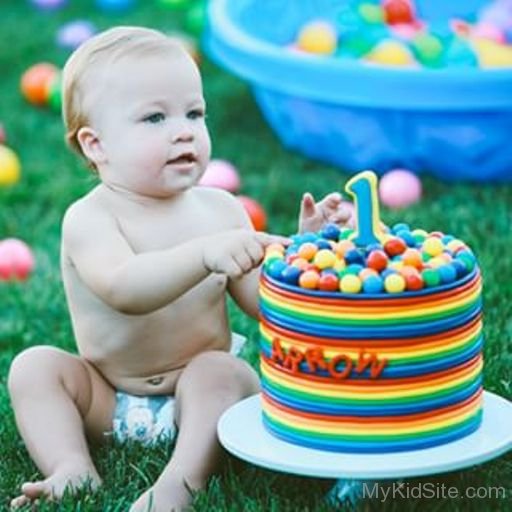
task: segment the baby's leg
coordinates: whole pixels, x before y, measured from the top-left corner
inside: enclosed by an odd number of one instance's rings
[[[22,494],[11,502],[12,507],[22,506],[28,502],[43,496],[59,499],[67,487],[78,487],[88,480],[95,488],[101,481],[89,454],[85,434],[99,440],[103,431],[110,430],[115,399],[115,392],[93,367],[81,358],[52,347],[34,347],[18,355],[12,363],[8,380],[8,385],[17,425],[29,453],[46,479],[35,482],[26,482],[22,487]]]
[[[179,430],[175,448],[172,458],[152,488],[142,495],[132,507],[131,512],[156,512],[174,510],[181,510],[191,502],[191,496],[186,487],[193,489],[201,489],[216,468],[221,455],[221,449],[217,439],[217,422],[223,412],[236,402],[259,391],[259,380],[255,371],[245,362],[227,353],[216,351],[210,351],[196,356],[184,370],[178,382],[176,392],[176,420]],[[153,507],[147,508],[151,500]]]

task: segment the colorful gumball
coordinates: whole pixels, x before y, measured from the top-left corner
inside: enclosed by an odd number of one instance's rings
[[[9,186],[18,182],[21,172],[21,165],[19,159],[14,151],[6,146],[0,144],[0,186]]]
[[[231,192],[237,192],[240,187],[240,180],[238,172],[235,166],[226,160],[218,159],[212,159],[209,163],[204,173],[199,182],[199,185],[218,188]]]
[[[329,55],[335,52],[337,44],[337,36],[335,28],[330,22],[318,20],[306,24],[300,31],[298,37],[296,46],[301,50],[309,53]]]
[[[421,182],[417,176],[411,172],[404,169],[396,169],[387,173],[380,179],[379,186],[379,195],[382,203],[390,208],[396,209],[405,207],[413,204],[421,199],[422,189]]]
[[[245,209],[251,221],[253,226],[256,231],[261,231],[265,230],[267,221],[265,212],[262,206],[258,202],[253,199],[246,196],[237,196],[237,199],[241,202]]]
[[[300,275],[299,280],[299,284],[302,288],[313,289],[317,289],[320,279],[319,273],[314,270],[307,270]]]
[[[12,238],[0,241],[0,280],[25,280],[34,268],[34,258],[32,252],[26,243],[18,239]]]
[[[48,99],[48,92],[50,84],[60,70],[56,66],[50,63],[40,63],[31,67],[22,75],[20,87],[21,87],[21,91],[26,100],[35,105],[41,106],[47,103]]]

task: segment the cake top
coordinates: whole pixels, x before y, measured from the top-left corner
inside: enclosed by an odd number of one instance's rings
[[[394,294],[444,286],[462,279],[473,271],[477,264],[475,256],[465,243],[451,235],[438,231],[430,232],[420,229],[413,229],[408,224],[400,223],[388,229],[380,223],[376,190],[377,179],[374,173],[366,171],[357,175],[347,183],[346,190],[355,198],[357,229],[339,227],[334,224],[326,224],[320,232],[298,234],[291,237],[293,244],[287,247],[276,244],[267,247],[263,270],[265,275],[289,285],[311,290],[352,294],[364,293],[371,294]]]

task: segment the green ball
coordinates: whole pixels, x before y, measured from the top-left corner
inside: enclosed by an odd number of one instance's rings
[[[363,3],[359,5],[358,10],[359,14],[364,21],[370,24],[384,23],[384,12],[381,6],[369,3]]]
[[[424,269],[421,274],[423,279],[426,286],[427,287],[434,287],[439,285],[441,281],[441,277],[437,269]]]
[[[60,72],[54,77],[49,84],[47,92],[47,103],[52,110],[60,113],[62,105],[62,78]]]
[[[354,232],[354,230],[350,228],[346,228],[348,229],[344,229],[340,232],[339,239],[340,240],[344,240],[349,239],[349,238]]]
[[[430,67],[439,67],[442,65],[443,49],[443,45],[440,39],[433,35],[429,34],[420,34],[413,39],[411,46],[414,53],[419,62],[425,66]]]

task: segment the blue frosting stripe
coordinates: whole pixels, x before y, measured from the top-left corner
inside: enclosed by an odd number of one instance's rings
[[[480,391],[482,387],[482,376],[480,375],[474,382],[464,389],[449,394],[445,396],[423,399],[414,398],[413,403],[398,403],[394,402],[390,405],[380,401],[376,400],[374,404],[363,404],[351,405],[346,402],[335,403],[322,401],[317,395],[310,400],[288,393],[284,393],[277,389],[266,379],[262,378],[262,391],[276,402],[299,411],[330,415],[364,416],[398,416],[426,412],[459,403],[471,397]]]

